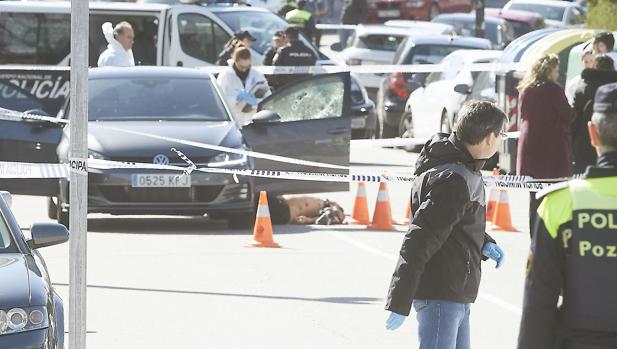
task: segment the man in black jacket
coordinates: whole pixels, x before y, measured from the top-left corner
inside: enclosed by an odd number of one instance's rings
[[[273,60],[273,66],[314,66],[317,61],[317,57],[311,48],[307,47],[299,38],[299,29],[294,27],[288,27],[285,31],[285,35],[289,43],[289,45],[278,50],[278,51]],[[304,78],[307,74],[293,74],[291,75],[283,74],[274,75],[271,85],[275,90],[295,80]]]
[[[504,260],[504,253],[485,232],[485,198],[484,185],[480,170],[487,159],[494,155],[503,135],[501,131],[507,122],[507,116],[497,107],[488,101],[472,101],[461,108],[455,130],[451,135],[439,133],[426,143],[416,164],[415,179],[412,190],[412,205],[416,210],[402,245],[398,262],[390,285],[386,309],[392,311],[385,327],[392,330],[398,328],[409,314],[412,304],[416,311],[419,328],[420,348],[449,349],[470,349],[469,322],[470,303],[474,302],[477,296],[481,274],[481,261],[487,257],[495,260],[499,268]]]
[[[345,25],[356,25],[365,23],[368,17],[368,7],[367,0],[345,0],[342,11],[341,18],[341,23]],[[352,32],[352,30],[343,29],[339,31],[339,38],[340,44],[342,49],[346,48],[348,39]]]
[[[573,106],[576,113],[576,118],[571,126],[572,132],[573,151],[574,161],[574,173],[584,173],[587,167],[596,164],[597,155],[595,149],[591,146],[589,135],[587,128],[587,124],[591,119],[593,112],[593,104],[596,91],[600,86],[617,81],[617,73],[614,69],[614,62],[609,56],[602,54],[597,56],[593,59],[592,68],[584,69],[581,75],[581,79],[575,87],[573,102]]]

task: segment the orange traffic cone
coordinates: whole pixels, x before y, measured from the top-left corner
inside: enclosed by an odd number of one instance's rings
[[[499,196],[499,190],[495,188],[490,188],[489,193],[486,209],[486,219],[484,219],[488,222],[493,222],[495,218],[495,210]],[[493,171],[492,175],[495,176],[499,175],[499,171],[495,168]]]
[[[383,181],[380,185],[373,217],[372,223],[368,227],[369,230],[394,230],[392,218],[391,207],[386,183]]]
[[[359,224],[366,225],[370,224],[368,205],[366,194],[366,188],[364,182],[359,182],[355,199],[353,209],[351,220],[352,224]]]
[[[273,241],[273,233],[269,210],[267,196],[265,191],[261,191],[259,201],[256,217],[256,220],[253,233],[253,242],[248,246],[255,247],[263,247],[278,248],[281,246]]]
[[[493,222],[494,226],[491,231],[517,232],[519,231],[512,226],[509,204],[508,196],[508,192],[504,189],[499,189],[499,199],[495,208],[495,218]]]

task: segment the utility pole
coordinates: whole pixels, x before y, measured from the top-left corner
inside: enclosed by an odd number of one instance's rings
[[[475,17],[475,36],[479,38],[485,38],[485,18],[484,14],[485,6],[485,0],[475,0],[474,2],[476,19]]]
[[[86,349],[86,297],[87,233],[87,191],[88,182],[87,163],[88,151],[87,147],[88,119],[88,80],[89,0],[71,0],[71,46],[70,97],[71,105],[69,118],[70,122],[70,150],[69,155],[70,169],[70,183],[69,187],[70,195],[69,205],[70,209],[69,223],[70,227],[70,245],[69,308],[69,349]]]

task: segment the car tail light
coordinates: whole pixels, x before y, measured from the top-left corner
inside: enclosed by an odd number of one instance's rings
[[[401,72],[395,72],[389,76],[388,85],[388,89],[394,94],[399,97],[403,99],[407,99],[410,94],[409,88],[408,90],[407,80]]]

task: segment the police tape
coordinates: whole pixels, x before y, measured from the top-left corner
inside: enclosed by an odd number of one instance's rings
[[[68,124],[69,122],[68,120],[64,119],[28,113],[11,110],[0,107],[0,120],[17,121],[41,121],[53,123],[58,124]]]
[[[348,72],[355,74],[386,74],[399,72],[402,73],[410,73],[457,72],[463,69],[472,72],[500,72],[517,71],[521,69],[520,65],[516,63],[489,63],[459,64],[416,64],[394,65],[326,65],[304,66],[253,66],[251,69],[258,71],[265,75],[292,75],[296,74],[309,75],[328,74]],[[223,66],[203,66],[197,68],[212,74],[219,74],[231,68]]]
[[[86,168],[88,172],[97,172],[116,169],[141,170],[157,170],[178,172],[178,176],[187,175],[192,175],[196,172],[224,174],[235,176],[244,176],[279,179],[329,182],[345,182],[349,183],[356,182],[378,183],[385,182],[401,182],[412,183],[415,179],[414,175],[376,175],[360,173],[344,174],[270,170],[248,169],[220,168],[201,167],[197,168],[178,166],[104,160],[98,159],[88,159]],[[60,164],[38,163],[0,162],[0,178],[7,179],[69,178],[70,169],[75,165],[64,163]],[[551,186],[568,180],[571,178],[559,178],[539,181],[527,176],[483,176],[483,180],[487,188],[508,189],[517,189],[525,191],[535,192],[547,189]],[[85,170],[82,164],[80,170]]]

